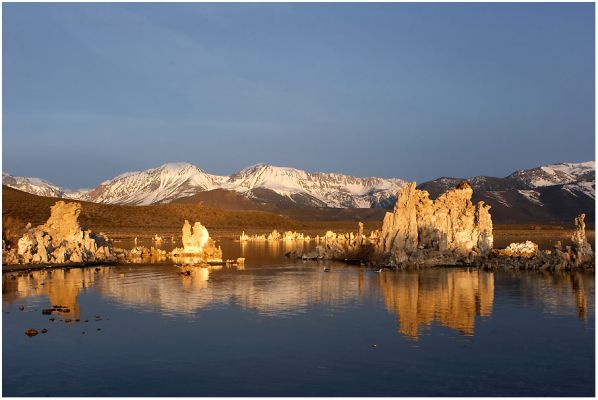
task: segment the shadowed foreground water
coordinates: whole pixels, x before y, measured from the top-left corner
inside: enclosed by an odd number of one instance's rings
[[[45,271],[3,275],[3,396],[266,396],[273,395],[468,396],[594,396],[595,287],[593,274],[493,273],[461,268],[376,272],[365,268],[333,263],[293,262],[282,257],[288,245],[223,243],[225,254],[246,255],[247,267],[193,268],[190,276],[182,275],[176,266],[145,265]],[[48,329],[47,333],[28,338],[24,333],[27,328]],[[52,305],[66,306],[69,312],[41,314]]]

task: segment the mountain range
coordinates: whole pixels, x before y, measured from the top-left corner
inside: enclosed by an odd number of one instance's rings
[[[493,220],[505,223],[543,223],[550,224],[571,223],[576,215],[582,212],[586,213],[586,220],[594,222],[595,196],[595,161],[580,163],[564,163],[547,165],[529,169],[518,170],[506,177],[500,178],[485,176],[477,176],[466,179],[474,189],[473,201],[484,201],[492,206],[491,212]],[[418,188],[427,190],[433,199],[465,179],[459,178],[442,177],[438,179],[420,184]]]
[[[101,183],[93,189],[71,191],[38,178],[16,177],[3,172],[3,185],[37,195],[82,200],[99,203],[112,204],[145,205],[174,202],[183,203],[198,203],[220,208],[265,209],[328,208],[342,209],[389,208],[395,204],[397,190],[405,184],[406,180],[370,177],[362,178],[334,173],[309,172],[299,169],[261,164],[254,165],[228,176],[212,175],[189,163],[169,163],[158,167],[142,171],[128,172]],[[579,212],[586,212],[589,221],[594,221],[595,183],[595,161],[580,163],[560,163],[519,170],[504,178],[481,176],[464,178],[444,177],[420,184],[418,188],[427,190],[433,198],[464,180],[468,180],[474,189],[474,201],[482,200],[491,205],[493,218],[503,223],[559,223],[569,221]]]

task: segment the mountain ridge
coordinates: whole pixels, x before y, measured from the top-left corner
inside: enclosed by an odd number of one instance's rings
[[[561,223],[571,220],[581,212],[587,213],[587,221],[594,221],[595,185],[595,161],[580,163],[565,163],[553,164],[532,168],[528,170],[518,170],[503,178],[479,176],[466,179],[447,177],[443,177],[420,184],[418,188],[428,191],[431,198],[435,198],[460,182],[466,180],[470,183],[474,191],[472,201],[484,201],[492,206],[491,214],[504,223]]]
[[[144,205],[166,203],[202,192],[218,189],[231,190],[242,194],[247,198],[259,200],[266,190],[301,206],[366,208],[391,204],[394,200],[397,190],[405,184],[404,180],[393,178],[389,179],[373,177],[362,178],[338,173],[310,172],[289,167],[280,167],[267,164],[257,164],[243,169],[228,176],[212,175],[190,163],[167,163],[158,167],[140,171],[125,172],[111,179],[103,181],[93,189],[80,192],[71,192],[45,181],[47,187],[39,188],[22,178],[3,174],[3,183],[11,187],[35,194],[51,194],[57,197],[70,198],[108,204],[123,204]]]
[[[243,202],[242,208],[266,209],[271,208],[388,208],[393,207],[397,192],[407,181],[397,178],[356,177],[339,173],[311,172],[289,167],[280,167],[262,163],[253,165],[227,176],[209,174],[192,163],[167,163],[155,168],[139,171],[126,172],[103,182],[92,190],[69,191],[42,179],[17,177],[3,173],[3,184],[29,193],[109,204],[147,205],[174,202],[201,202],[217,205],[219,201],[226,199],[225,207],[235,207],[233,201]],[[593,220],[593,205],[595,201],[595,161],[568,163],[549,164],[529,169],[520,169],[503,178],[487,176],[476,176],[465,179],[461,178],[445,177],[421,183],[418,188],[428,190],[432,199],[464,180],[468,180],[474,189],[474,201],[482,200],[492,205],[494,214],[502,215],[501,219],[512,221],[544,220],[554,222],[575,212],[587,212],[589,220]],[[559,209],[566,210],[559,216]]]

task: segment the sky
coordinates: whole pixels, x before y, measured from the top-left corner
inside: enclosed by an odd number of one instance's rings
[[[257,163],[360,176],[397,177],[421,182],[442,176],[467,177],[478,175],[505,176],[516,170],[556,162],[581,162],[595,159],[594,3],[496,4],[364,4],[54,3],[3,3],[2,35],[3,99],[2,170],[14,175],[40,177],[67,188],[92,187],[123,172],[156,167],[166,162],[191,162],[209,173],[227,175]]]

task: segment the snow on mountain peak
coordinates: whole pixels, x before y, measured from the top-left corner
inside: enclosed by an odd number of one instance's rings
[[[104,182],[85,196],[87,200],[103,203],[120,203],[142,205],[146,205],[155,203],[168,202],[180,197],[190,196],[200,191],[215,189],[224,178],[206,173],[191,163],[167,163],[158,167],[142,171],[128,172]]]
[[[63,189],[47,181],[33,177],[17,177],[3,172],[2,177],[2,183],[7,186],[30,193],[41,196],[56,197],[63,197],[65,193]]]
[[[595,162],[593,161],[578,163],[565,163],[551,164],[534,168],[527,170],[519,170],[509,176],[526,184],[531,188],[547,186],[567,184],[578,181],[591,181],[595,179]]]
[[[141,205],[171,201],[177,198],[190,196],[199,192],[218,188],[235,191],[252,198],[254,189],[268,189],[279,195],[288,197],[294,202],[298,195],[302,200],[309,199],[312,204],[324,205],[332,207],[368,207],[385,205],[393,200],[398,190],[404,183],[401,179],[359,178],[335,173],[311,173],[296,168],[275,166],[261,163],[243,169],[229,176],[220,176],[207,174],[193,164],[185,163],[168,163],[156,168],[143,171],[126,173],[103,183],[95,189],[87,194],[86,198],[91,201],[106,203],[120,203]]]
[[[102,183],[92,190],[68,191],[41,179],[16,177],[3,173],[3,184],[31,193],[45,196],[70,198],[102,203],[143,205],[168,202],[176,199],[219,188],[238,192],[249,198],[260,198],[264,193],[263,189],[267,189],[296,203],[333,207],[356,207],[360,208],[390,206],[394,200],[397,192],[406,182],[400,179],[389,179],[372,177],[364,178],[335,173],[309,172],[299,169],[261,163],[243,169],[229,176],[221,176],[209,174],[189,162],[164,163],[158,167],[140,171],[126,172]],[[588,162],[551,164],[527,170],[518,170],[506,178],[479,177],[471,178],[472,185],[494,191],[515,188],[528,197],[534,195],[529,191],[543,186],[566,185],[562,188],[574,194],[581,193],[595,198],[595,161]],[[445,189],[452,187],[461,180],[450,178],[441,178],[433,182]]]
[[[324,204],[330,207],[367,207],[378,206],[394,199],[398,189],[404,185],[404,181],[397,179],[369,178],[361,178],[335,173],[310,172],[290,167],[280,167],[267,164],[257,164],[231,175],[223,187],[250,195],[252,190],[258,188],[265,188],[292,199],[297,195],[306,196],[313,199],[313,204]]]

